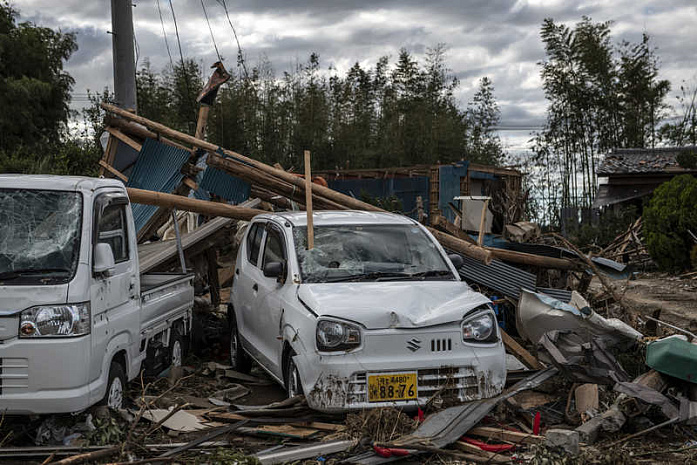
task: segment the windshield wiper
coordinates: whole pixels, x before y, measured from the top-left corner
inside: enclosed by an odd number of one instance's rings
[[[355,274],[345,276],[323,279],[319,282],[330,283],[359,281],[367,280],[382,281],[394,279],[400,279],[409,278],[412,274],[400,272],[374,271],[374,272]]]
[[[452,270],[430,270],[426,271],[413,273],[408,276],[411,278],[418,278],[420,279],[429,277],[442,276],[453,276]]]
[[[37,274],[50,273],[69,273],[72,271],[70,269],[62,268],[28,268],[26,269],[13,270],[0,273],[0,280],[8,280],[15,279],[22,276]]]

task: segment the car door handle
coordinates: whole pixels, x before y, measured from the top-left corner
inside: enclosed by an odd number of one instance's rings
[[[254,291],[258,291],[258,285],[256,282],[252,287],[252,288]]]

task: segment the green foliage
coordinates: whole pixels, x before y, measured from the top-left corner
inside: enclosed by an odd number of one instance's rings
[[[690,252],[694,244],[687,230],[697,232],[697,178],[690,175],[682,175],[676,177],[660,186],[655,190],[651,199],[644,211],[644,221],[647,249],[660,268],[666,270],[676,270],[685,269],[690,266]]]
[[[37,26],[28,22],[16,24],[17,12],[5,2],[0,7],[0,106],[3,110],[4,117],[0,117],[0,151],[12,151],[22,145],[58,142],[70,114],[69,106],[70,94],[74,81],[70,75],[63,71],[63,64],[77,49],[75,35]]]
[[[77,49],[75,36],[35,25],[28,22],[17,24],[16,20],[18,13],[6,3],[0,3],[0,106],[3,110],[0,120],[0,172],[87,175],[95,175],[100,152],[98,145],[81,135],[68,135],[67,122],[72,113],[69,109],[70,93],[74,82],[71,76],[63,70],[63,64]]]
[[[673,146],[697,145],[697,85],[687,85],[684,81],[680,88],[680,94],[676,96],[678,107],[675,111],[676,121],[664,124],[660,129],[659,133],[662,140]]]
[[[573,27],[559,24],[550,18],[544,20],[541,29],[541,36],[546,52],[546,59],[540,63],[543,86],[548,103],[545,129],[535,135],[533,154],[531,160],[529,186],[547,209],[539,214],[538,219],[549,224],[558,221],[558,209],[565,207],[590,207],[597,187],[596,170],[600,156],[613,148],[654,146],[658,138],[655,131],[666,107],[664,101],[670,87],[668,81],[658,79],[658,59],[646,33],[638,43],[623,42],[613,46],[610,22],[594,22],[587,16]]]
[[[497,164],[503,160],[500,142],[493,132],[500,116],[490,79],[483,79],[479,91],[467,110],[460,109],[454,96],[459,83],[450,73],[446,63],[446,47],[439,45],[429,50],[421,64],[406,50],[402,50],[394,64],[382,56],[372,68],[365,68],[357,63],[342,75],[332,68],[322,69],[319,54],[312,53],[307,62],[298,65],[291,71],[277,77],[270,62],[264,59],[247,74],[240,69],[230,71],[233,76],[221,89],[208,119],[208,140],[267,163],[278,162],[287,167],[300,167],[303,149],[313,153],[313,169],[361,168],[443,163],[467,159],[473,162]],[[194,133],[196,118],[195,99],[204,82],[201,68],[191,59],[157,73],[146,63],[136,74],[139,114],[185,132]],[[90,113],[101,114],[96,101]],[[99,120],[91,117],[92,125]]]
[[[683,151],[679,153],[676,157],[677,162],[682,168],[689,169],[697,169],[697,151],[691,150],[689,151]]]
[[[621,233],[627,230],[630,225],[637,219],[637,210],[635,206],[630,206],[618,212],[611,210],[605,211],[597,221],[591,224],[582,224],[576,234],[569,239],[579,247],[583,249],[592,246],[603,248],[607,246]]]
[[[125,421],[120,421],[110,415],[109,417],[103,418],[94,418],[93,423],[96,429],[87,433],[85,437],[89,445],[97,446],[112,445],[121,443],[126,439],[129,426]]]
[[[201,456],[200,453],[194,461],[194,463],[213,463],[225,465],[259,465],[260,463],[256,457],[247,455],[243,453],[228,449],[218,448],[212,456]]]
[[[359,198],[362,201],[378,207],[387,211],[394,212],[403,213],[403,203],[398,197],[394,195],[382,198],[380,197],[372,197],[369,193],[365,191],[361,191]]]

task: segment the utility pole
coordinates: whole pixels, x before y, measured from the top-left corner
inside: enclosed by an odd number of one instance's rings
[[[114,84],[116,105],[130,111],[136,111],[137,107],[136,96],[134,36],[132,13],[132,0],[111,0],[112,29],[113,63]]]

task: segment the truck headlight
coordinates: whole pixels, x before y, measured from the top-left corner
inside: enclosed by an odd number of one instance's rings
[[[462,324],[462,335],[464,341],[488,342],[492,342],[496,340],[496,320],[494,315],[488,306],[482,306],[479,310],[465,317]]]
[[[360,328],[356,325],[334,320],[321,320],[317,323],[316,334],[317,347],[319,351],[346,351],[360,346],[361,340]]]
[[[52,337],[68,337],[85,335],[90,333],[90,312],[89,303],[42,306],[33,307],[23,311],[20,316],[19,335],[20,338]]]

